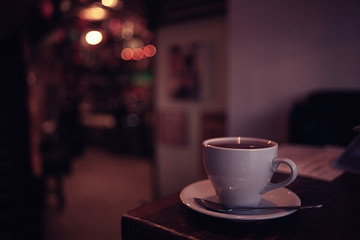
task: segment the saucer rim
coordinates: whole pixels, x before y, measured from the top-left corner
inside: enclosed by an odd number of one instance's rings
[[[190,184],[183,188],[180,193],[180,199],[183,204],[189,208],[200,213],[210,216],[218,218],[233,220],[238,221],[251,221],[273,219],[287,216],[297,211],[298,210],[281,210],[274,212],[269,213],[253,214],[247,214],[221,213],[209,210],[206,209],[196,203],[193,199],[195,197],[199,197],[189,193],[196,187],[203,185],[207,188],[205,191],[210,191],[214,193],[206,197],[215,197],[215,192],[212,187],[209,179],[204,179],[206,180],[201,180]],[[290,205],[296,205],[301,206],[301,200],[297,194],[290,190],[284,187],[275,189],[264,194],[263,196],[277,195],[281,192],[285,191],[292,196],[294,202]],[[202,197],[206,196],[199,196]]]

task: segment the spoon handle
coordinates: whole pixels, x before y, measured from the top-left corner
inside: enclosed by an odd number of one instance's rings
[[[270,206],[250,207],[240,207],[230,208],[219,203],[204,199],[196,198],[194,198],[194,201],[203,207],[209,210],[215,211],[226,212],[235,211],[254,210],[258,209],[267,210],[290,210],[307,209],[320,208],[324,205],[320,204],[312,205],[289,206]]]

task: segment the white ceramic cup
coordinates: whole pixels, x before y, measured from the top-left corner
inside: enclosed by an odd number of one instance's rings
[[[220,201],[225,205],[230,207],[245,206],[258,206],[261,199],[261,195],[271,190],[288,185],[296,179],[297,175],[297,169],[295,164],[292,160],[285,158],[277,158],[278,146],[276,142],[266,139],[243,137],[225,137],[221,138],[214,138],[203,141],[203,161],[206,173],[218,196]],[[289,166],[291,170],[290,176],[286,179],[278,183],[270,183],[271,179],[274,173],[280,164],[285,164]]]

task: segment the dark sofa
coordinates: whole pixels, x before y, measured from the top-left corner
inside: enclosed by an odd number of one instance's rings
[[[305,100],[297,102],[293,107],[290,114],[289,135],[289,142],[293,143],[319,145],[325,145],[330,144],[343,146],[347,146],[357,134],[353,129],[355,126],[360,125],[360,90],[321,90],[309,94]]]

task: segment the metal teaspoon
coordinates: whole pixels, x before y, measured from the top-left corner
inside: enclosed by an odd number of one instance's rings
[[[311,205],[291,206],[270,206],[250,207],[242,207],[230,208],[220,203],[214,202],[209,200],[197,198],[194,198],[194,201],[203,207],[209,210],[218,212],[227,213],[225,212],[239,211],[254,210],[258,209],[267,210],[288,210],[309,209],[320,208],[324,205],[320,204]]]

